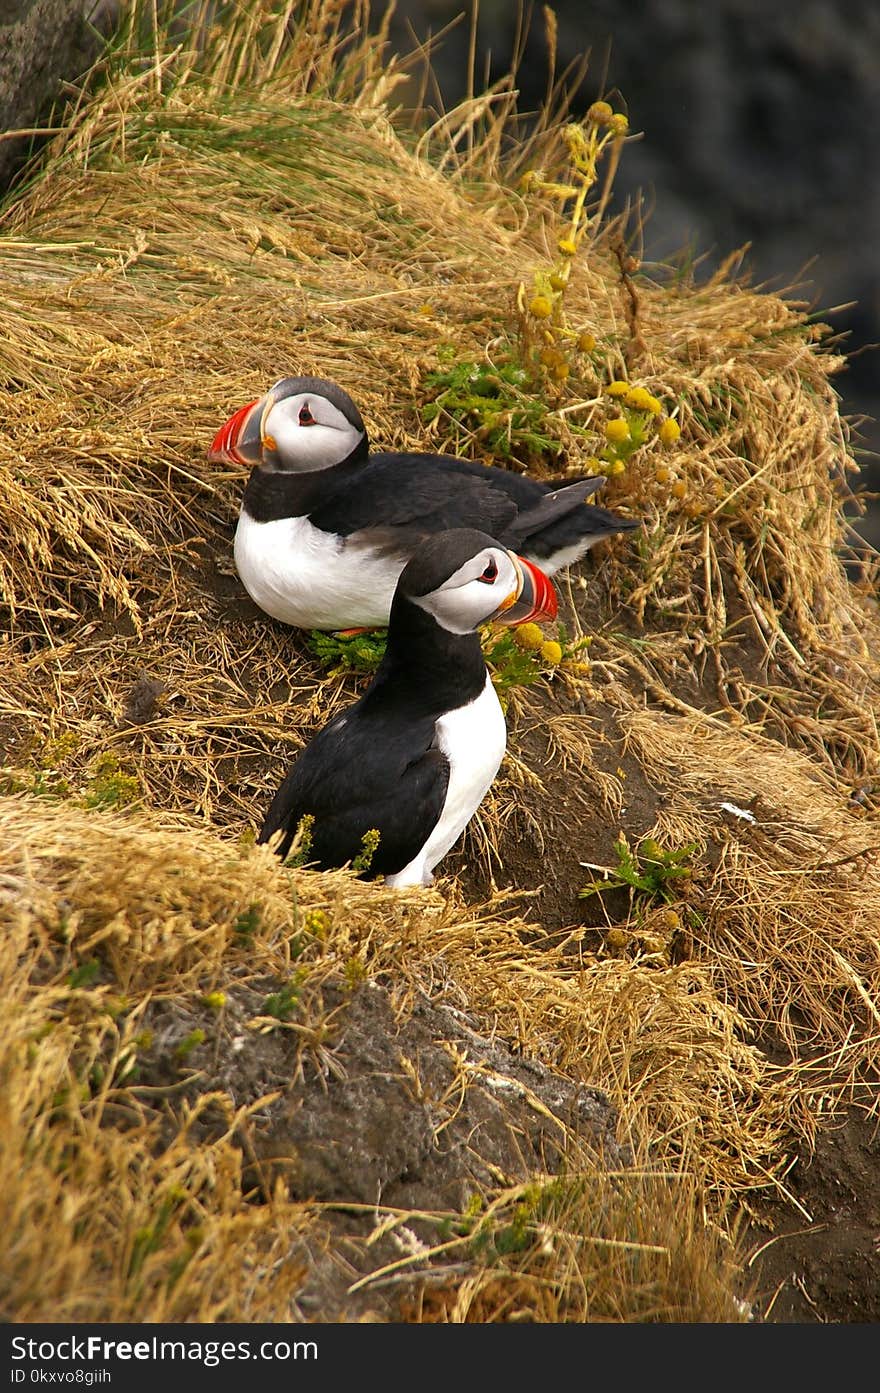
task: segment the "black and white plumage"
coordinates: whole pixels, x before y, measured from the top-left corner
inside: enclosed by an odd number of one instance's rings
[[[387,625],[395,583],[408,559],[436,532],[462,527],[478,528],[551,574],[578,560],[600,539],[638,527],[640,523],[584,502],[607,481],[602,477],[541,482],[501,469],[447,455],[370,452],[367,432],[357,406],[337,384],[313,377],[293,377],[280,380],[265,396],[236,412],[218,432],[208,456],[215,461],[254,465],[243,498],[233,547],[240,580],[256,604],[272,617],[298,627],[328,629]]]
[[[389,886],[429,885],[436,865],[460,836],[494,780],[506,748],[506,723],[483,657],[477,626],[492,620],[511,625],[556,617],[556,596],[551,582],[539,569],[478,530],[456,528],[431,537],[401,572],[392,604],[385,655],[366,693],[353,705],[323,728],[298,756],[273,799],[256,841],[265,844],[281,833],[272,848],[286,857],[304,815],[313,817],[307,859],[323,869],[341,866],[359,856],[366,832],[376,828],[380,838],[368,871],[371,876],[383,874]]]

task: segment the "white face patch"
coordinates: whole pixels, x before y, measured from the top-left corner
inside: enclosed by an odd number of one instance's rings
[[[347,458],[363,438],[363,432],[357,429],[338,408],[319,393],[305,392],[282,399],[270,408],[262,424],[264,437],[269,436],[275,443],[275,451],[283,468],[292,472],[309,472],[331,467]]]
[[[436,590],[424,596],[412,596],[413,602],[431,614],[443,628],[452,633],[463,634],[473,631],[496,613],[510,596],[517,592],[520,586],[520,578],[510,555],[504,547],[486,547],[466,562]]]

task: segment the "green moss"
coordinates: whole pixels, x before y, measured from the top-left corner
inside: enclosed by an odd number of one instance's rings
[[[109,808],[128,806],[141,800],[141,789],[137,777],[124,771],[121,767],[117,758],[112,753],[104,753],[94,762],[89,779],[81,799],[82,805],[88,808]]]

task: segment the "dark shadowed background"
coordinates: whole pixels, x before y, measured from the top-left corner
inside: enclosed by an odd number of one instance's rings
[[[880,340],[880,11],[874,0],[632,0],[557,0],[558,71],[587,53],[588,69],[574,99],[575,115],[600,96],[613,95],[641,139],[626,146],[615,184],[617,209],[641,192],[648,215],[644,227],[644,259],[668,261],[689,248],[709,269],[728,254],[750,243],[746,261],[753,282],[780,291],[788,289],[811,303],[843,338],[841,348],[852,355],[848,368],[836,381],[844,412],[858,426],[853,445],[863,472],[850,480],[855,489],[880,490],[880,358],[872,346]],[[446,108],[467,95],[471,20],[461,0],[398,0],[391,23],[392,46],[401,53],[463,16],[432,48],[432,64]],[[517,3],[481,0],[476,28],[476,87],[510,70],[517,28]],[[539,108],[547,86],[547,50],[542,6],[535,5],[527,25],[528,38],[517,78],[521,111]],[[880,507],[873,505],[856,526],[863,537],[880,546]]]

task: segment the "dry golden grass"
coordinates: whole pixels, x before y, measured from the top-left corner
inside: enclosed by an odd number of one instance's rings
[[[175,1104],[176,1087],[142,1086],[137,1073],[146,1007],[157,1000],[195,1001],[253,980],[290,978],[294,938],[309,940],[297,964],[307,986],[292,1032],[291,1076],[334,1046],[321,992],[357,958],[364,974],[390,985],[404,1016],[416,992],[469,1005],[474,991],[465,966],[484,953],[489,967],[478,990],[489,990],[507,1035],[532,1034],[537,993],[549,994],[546,1028],[561,1025],[601,1043],[607,1003],[598,992],[587,1020],[580,988],[559,958],[542,968],[523,954],[521,921],[488,906],[469,911],[453,892],[387,892],[344,871],[323,875],[282,869],[266,848],[236,847],[207,832],[156,829],[150,820],[7,798],[0,802],[4,1022],[0,1036],[0,1066],[4,1080],[3,1153],[12,1182],[4,1189],[3,1216],[10,1260],[4,1265],[2,1301],[16,1320],[290,1320],[311,1261],[331,1244],[328,1215],[358,1207],[292,1201],[281,1185],[259,1194],[244,1177],[249,1122],[272,1102],[271,1095],[238,1104],[215,1091]],[[718,1236],[699,1227],[699,1187],[686,1168],[667,1175],[652,1152],[632,1172],[608,1173],[578,1155],[572,1145],[570,1178],[534,1177],[528,1186],[503,1187],[476,1216],[480,1227],[437,1248],[467,1275],[442,1319],[508,1319],[530,1294],[532,1319],[739,1319],[724,1275],[730,1260]],[[225,1122],[213,1141],[197,1135],[200,1116],[220,1110]],[[419,1214],[391,1215],[379,1206],[370,1208],[376,1227],[414,1222]],[[319,910],[327,931],[309,936],[305,916]],[[82,970],[99,959],[104,980],[97,986]],[[419,1272],[434,1254],[425,1244],[417,1253]],[[363,1284],[381,1284],[387,1271],[380,1265]],[[499,1244],[512,1233],[517,1243],[507,1251]]]
[[[289,1320],[312,1256],[333,1241],[325,1212],[281,1193],[249,1200],[237,1108],[222,1139],[195,1145],[125,1083],[146,1002],[200,996],[241,975],[289,973],[289,939],[305,909],[332,909],[332,935],[312,948],[303,1059],[322,1031],[321,988],[354,961],[392,990],[402,1016],[420,992],[475,1012],[506,1041],[613,1098],[647,1175],[626,1183],[597,1174],[526,1214],[529,1241],[502,1267],[476,1262],[453,1288],[434,1287],[409,1310],[412,1319],[738,1319],[727,1289],[739,1208],[758,1190],[782,1192],[792,1151],[877,1063],[880,894],[873,781],[878,776],[876,612],[841,565],[849,442],[830,379],[841,364],[799,303],[750,288],[727,270],[704,285],[639,278],[630,298],[606,226],[579,261],[566,304],[603,346],[578,379],[546,390],[547,407],[573,473],[589,454],[569,422],[601,430],[608,416],[607,382],[624,374],[675,406],[683,435],[670,451],[644,450],[602,499],[646,519],[639,542],[612,547],[600,565],[604,620],[592,646],[592,675],[562,677],[589,715],[556,708],[562,683],[513,694],[509,762],[467,843],[505,886],[504,859],[525,827],[540,835],[539,782],[596,788],[605,823],[625,827],[632,788],[601,762],[597,728],[618,737],[644,787],[667,795],[653,833],[674,845],[696,839],[704,861],[691,901],[702,917],[691,956],[608,951],[580,926],[574,897],[568,940],[548,948],[514,898],[469,907],[454,881],[403,898],[335,873],[284,872],[247,840],[287,759],[355,688],[352,679],[325,679],[300,635],[236,609],[230,538],[243,480],[207,464],[204,452],[220,422],[283,373],[303,371],[338,379],[361,405],[374,439],[392,447],[442,448],[442,420],[425,429],[418,410],[444,344],[476,362],[505,353],[516,291],[554,242],[554,223],[501,178],[502,119],[510,97],[470,103],[416,143],[388,114],[396,80],[376,40],[340,45],[337,5],[316,0],[288,41],[284,9],[253,3],[215,33],[149,38],[150,62],[114,58],[104,86],[84,95],[0,220],[0,529],[0,597],[9,619],[0,647],[0,731],[8,795],[0,804],[0,911],[7,1010],[3,1017],[5,1232],[14,1235],[3,1300],[13,1319]],[[590,855],[587,815],[565,838],[545,836],[546,856],[573,862]],[[70,973],[97,955],[114,987],[70,987]],[[513,162],[559,159],[551,121]],[[552,759],[536,768],[522,745],[531,722],[548,730]],[[132,713],[132,690],[144,675],[163,687],[142,723]],[[486,1204],[503,1228],[524,1194],[504,1186]],[[258,904],[260,933],[243,948],[234,925]],[[768,1036],[791,1050],[790,1064],[773,1067],[758,1046]],[[719,811],[723,800],[754,811],[755,825]],[[578,624],[594,624],[575,585]],[[594,1244],[600,1212],[614,1220]]]

